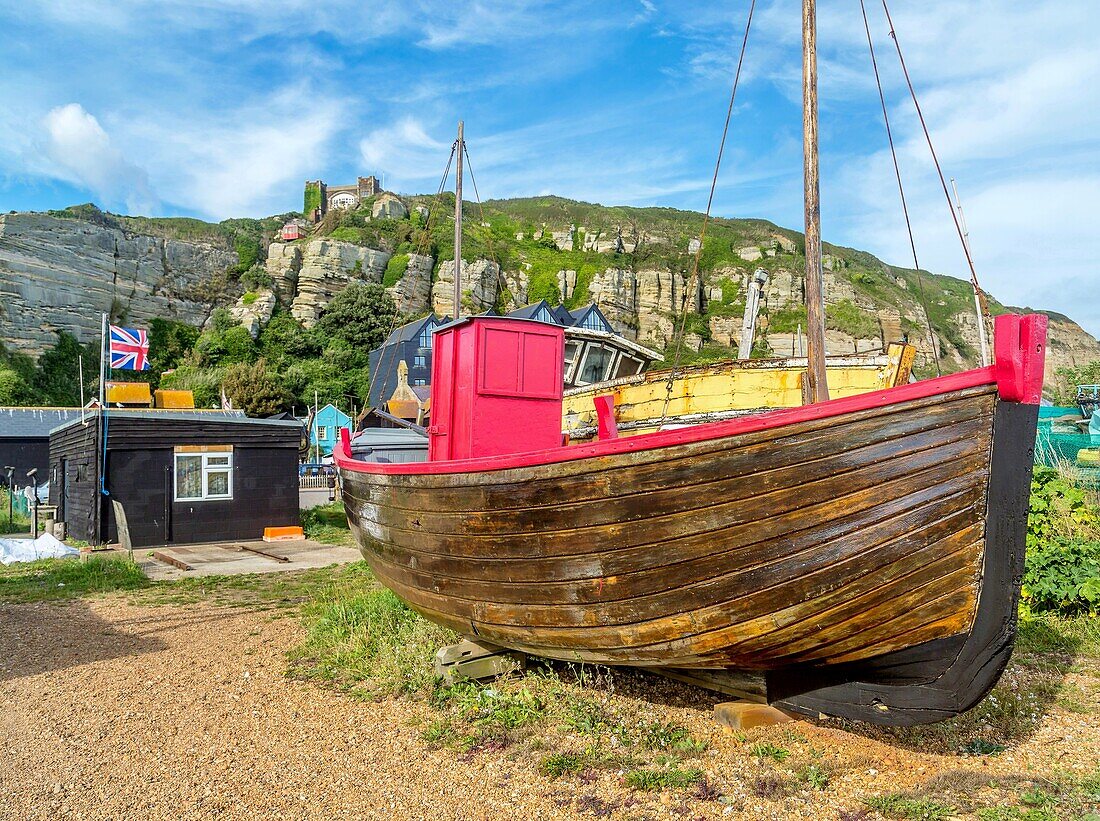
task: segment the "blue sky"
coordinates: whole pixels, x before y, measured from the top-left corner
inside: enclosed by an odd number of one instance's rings
[[[174,0],[42,0],[5,5],[0,15],[5,38],[0,64],[0,209],[46,209],[91,200],[117,212],[204,217],[259,216],[300,207],[302,182],[309,177],[348,183],[359,173],[385,174],[386,187],[403,192],[434,191],[459,117],[463,118],[478,184],[483,198],[551,193],[608,204],[663,205],[702,210],[749,0],[614,0],[591,2],[384,0]],[[1100,335],[1100,234],[1094,214],[1100,195],[1100,52],[1092,43],[1100,14],[1095,0],[892,0],[891,10],[945,170],[959,180],[981,282],[1002,301],[1065,312]],[[823,224],[826,240],[866,249],[895,264],[911,263],[856,0],[819,0],[822,88]],[[718,215],[763,217],[801,229],[800,21],[798,0],[760,0],[715,207]],[[867,0],[909,193],[922,267],[965,277],[965,261],[896,64],[878,0]]]

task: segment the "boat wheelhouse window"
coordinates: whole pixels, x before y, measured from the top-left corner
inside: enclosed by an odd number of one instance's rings
[[[175,452],[175,501],[197,501],[227,499],[232,499],[232,451],[193,452],[185,450]]]
[[[589,343],[586,347],[576,380],[577,384],[581,385],[604,381],[607,379],[615,353],[614,349],[595,343]]]
[[[627,354],[622,353],[616,365],[611,378],[616,379],[635,375],[641,372],[644,365],[643,361]]]
[[[563,376],[566,383],[570,383],[576,360],[578,351],[580,344],[574,341],[565,342],[564,351],[564,359]]]

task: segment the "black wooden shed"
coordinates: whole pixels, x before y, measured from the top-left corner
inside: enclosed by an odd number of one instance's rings
[[[133,546],[142,546],[261,538],[265,527],[299,525],[298,465],[301,425],[297,422],[246,418],[238,412],[110,409],[105,421],[97,411],[50,431],[50,503],[58,506],[57,519],[64,522],[70,537],[100,544],[119,540],[112,501],[122,504]],[[106,454],[102,446],[106,430]]]
[[[46,483],[49,451],[49,434],[52,429],[72,419],[81,417],[80,408],[40,407],[0,407],[0,469],[6,466],[14,467],[13,480],[16,487],[34,484],[25,474],[32,469],[37,469],[39,483]]]

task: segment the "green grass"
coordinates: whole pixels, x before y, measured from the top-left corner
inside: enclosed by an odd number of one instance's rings
[[[365,564],[359,564],[355,577],[345,579],[345,583],[315,591],[302,611],[308,632],[305,641],[289,654],[291,676],[323,682],[359,696],[372,698],[395,693],[425,692],[435,684],[431,664],[436,648],[458,641],[455,634],[420,617],[391,592],[377,585]]]
[[[778,763],[782,762],[789,757],[790,752],[769,742],[759,742],[750,748],[750,753],[760,760],[769,759]]]
[[[112,592],[138,590],[151,584],[139,568],[125,559],[92,557],[85,560],[75,558],[51,559],[0,566],[0,602],[19,603],[65,599],[86,596],[93,596]]]
[[[942,821],[955,816],[955,809],[951,806],[927,797],[915,797],[903,794],[892,794],[870,798],[865,801],[868,807],[880,813],[888,818],[905,819],[912,821]]]
[[[568,773],[576,773],[585,769],[587,765],[587,758],[582,754],[571,752],[561,752],[549,754],[540,761],[539,770],[542,774],[554,780]]]
[[[351,545],[353,541],[343,504],[337,502],[302,511],[301,518],[303,529],[307,538],[324,543],[340,545]]]

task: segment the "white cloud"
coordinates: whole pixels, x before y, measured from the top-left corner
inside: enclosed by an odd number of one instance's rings
[[[48,175],[74,183],[90,190],[107,204],[124,203],[132,212],[149,213],[156,208],[157,200],[150,187],[148,173],[127,160],[121,151],[113,145],[111,139],[95,117],[76,102],[51,109],[43,120],[44,134],[39,150],[38,160]]]
[[[159,114],[134,124],[130,131],[136,150],[147,155],[160,190],[172,191],[172,202],[212,218],[279,213],[299,206],[302,182],[325,164],[327,147],[341,126],[339,102],[311,92],[307,86],[295,85],[280,89],[265,101],[208,115]]]
[[[359,143],[360,154],[368,170],[379,175],[385,174],[387,187],[400,190],[415,190],[417,186],[422,188],[427,181],[437,181],[442,175],[449,149],[448,143],[430,136],[421,122],[413,117],[405,117],[395,123],[372,130]]]

